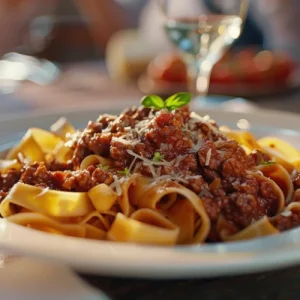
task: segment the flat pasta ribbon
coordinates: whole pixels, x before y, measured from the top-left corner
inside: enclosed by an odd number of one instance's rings
[[[294,189],[292,181],[290,176],[286,169],[281,166],[282,165],[276,164],[272,164],[270,165],[261,165],[256,167],[257,170],[261,171],[266,178],[270,178],[271,179],[279,186],[282,191],[284,195],[285,201],[285,203],[290,203],[291,200],[293,195]]]
[[[22,208],[25,208],[31,211],[42,213],[49,216],[58,217],[73,217],[84,216],[95,210],[87,194],[88,193],[79,193],[58,191],[46,189],[45,190],[37,187],[18,182],[12,188],[0,206],[0,213],[4,218],[16,213],[14,206],[12,204],[16,205]]]
[[[286,147],[279,145],[282,143],[287,143],[277,138],[267,137],[263,139],[257,140],[255,138],[250,132],[246,131],[230,130],[225,131],[226,136],[237,141],[245,150],[246,148],[246,153],[249,154],[254,150],[259,150],[263,152],[268,154],[272,159],[282,166],[291,174],[295,168],[292,162],[298,157],[299,159],[299,154],[295,157],[296,153],[293,149],[292,152],[286,151],[282,152],[280,151],[276,151],[276,149],[283,149]],[[274,148],[270,147],[271,140],[276,146]],[[289,149],[293,148],[293,147],[289,144]],[[287,153],[291,153],[292,157]]]
[[[232,234],[233,225],[228,223],[223,216],[220,216],[217,223],[217,228],[220,238],[224,241],[237,241],[253,239],[254,238],[277,234],[279,233],[279,230],[274,227],[271,223],[266,216],[255,222],[250,225],[244,229],[234,234]]]
[[[138,187],[139,182],[138,184],[137,180],[142,177],[141,176],[140,174],[134,174],[129,177],[125,178],[124,182],[121,183],[121,195],[119,201],[122,212],[125,216],[128,216],[133,210],[132,205],[130,204],[134,204],[134,200],[132,196],[131,198],[130,192],[130,188],[133,187],[134,188]]]
[[[175,245],[176,243],[179,232],[179,228],[166,218],[158,212],[150,209],[141,209],[136,211],[132,214],[130,218],[125,216],[121,213],[118,213],[115,220],[107,234],[107,239],[114,241],[127,242],[143,244],[168,245]]]
[[[173,205],[175,205],[177,201],[182,201],[178,199],[178,195],[182,196],[188,201],[195,211],[199,216],[201,220],[201,225],[198,231],[194,232],[194,237],[188,242],[193,243],[198,243],[203,242],[206,238],[209,232],[210,228],[210,221],[206,212],[203,205],[202,201],[195,193],[181,185],[175,182],[164,181],[157,183],[153,182],[149,186],[145,185],[145,181],[142,177],[141,180],[137,179],[137,183],[132,189],[131,195],[133,203],[135,203],[140,208],[149,208],[154,210],[159,208],[159,202],[166,196],[177,194],[177,199]],[[172,205],[167,212],[163,212],[167,215],[170,215],[170,218],[174,220],[178,220],[178,225],[181,224],[182,226],[184,222],[178,218],[178,214],[175,208],[172,212]],[[187,240],[187,237],[183,237],[181,233],[181,240]],[[172,198],[168,198],[168,201],[173,201]],[[135,195],[135,189],[137,186],[137,192]],[[182,211],[182,215],[186,214]],[[143,188],[140,187],[144,184]]]
[[[269,183],[272,187],[273,188],[273,192],[275,192],[277,197],[277,201],[274,213],[274,215],[279,213],[282,212],[283,209],[285,204],[285,198],[283,193],[280,187],[271,179],[257,173],[252,173],[252,176],[254,176],[260,184],[264,182],[265,182]]]
[[[72,124],[70,124],[68,120],[66,118],[62,117],[63,118],[58,119],[55,123],[51,125],[50,129],[52,133],[53,133],[60,138],[65,141],[66,140],[68,135],[72,135],[72,134],[76,133],[76,129],[74,128]]]
[[[25,159],[24,160],[28,162],[40,161],[45,162],[47,161],[47,155],[53,153],[55,149],[63,140],[52,133],[38,128],[30,128],[24,136],[19,144],[15,147],[11,149],[7,155],[6,159],[12,160],[13,159],[20,159],[20,155],[22,156],[21,160]]]
[[[95,208],[98,212],[102,212],[109,211],[116,201],[118,197],[117,193],[110,187],[105,184],[100,184],[96,186],[89,190],[88,195],[90,198]]]
[[[6,217],[8,221],[27,227],[35,229],[46,232],[60,234],[70,236],[79,237],[83,238],[86,237],[86,228],[80,224],[64,224],[49,217],[39,213],[35,212],[23,212]]]
[[[269,153],[274,155],[276,157],[280,157],[285,160],[291,163],[292,162],[300,156],[299,151],[290,144],[287,142],[279,138],[275,137],[263,137],[265,138],[258,139],[257,142],[259,145]]]

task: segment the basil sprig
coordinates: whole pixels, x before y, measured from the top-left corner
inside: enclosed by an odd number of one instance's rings
[[[177,109],[187,104],[191,101],[191,94],[185,92],[181,92],[173,95],[168,98],[164,101],[160,96],[154,95],[148,95],[142,98],[141,103],[144,107],[151,108],[159,109],[164,109],[164,108],[170,111]]]

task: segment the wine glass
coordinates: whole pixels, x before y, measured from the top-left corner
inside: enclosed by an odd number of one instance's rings
[[[204,0],[157,0],[165,18],[164,25],[165,31],[169,39],[174,45],[178,47],[188,68],[190,92],[200,95],[206,95],[208,91],[211,72],[214,65],[222,56],[225,52],[240,35],[242,30],[244,20],[247,14],[248,6],[248,0],[239,0],[213,1],[210,3],[219,2],[220,7],[216,5],[216,12],[212,13],[205,7]]]

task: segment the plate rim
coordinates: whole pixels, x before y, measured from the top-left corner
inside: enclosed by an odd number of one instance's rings
[[[57,115],[63,116],[68,115],[73,116],[79,114],[85,114],[99,112],[105,113],[100,105],[90,105],[86,108],[78,107],[73,107],[70,111],[70,108],[66,107],[61,108],[43,109],[39,108],[32,111],[28,111],[20,113],[0,115],[0,124],[9,122],[9,123],[17,121],[23,121],[31,119],[38,119],[44,117],[59,116]],[[249,116],[257,115],[257,117],[262,116],[267,116],[278,117],[281,119],[298,118],[300,117],[300,113],[288,111],[280,111],[275,109],[263,108],[256,106],[250,107],[252,108],[247,111],[236,110],[231,107],[227,110],[226,105],[222,105],[214,107],[202,108],[204,107],[198,108],[196,101],[190,104],[191,109],[199,113],[203,112],[205,114],[213,112],[216,113],[220,113],[240,115],[251,115]],[[124,103],[117,108],[115,106],[109,109],[105,110],[108,113],[120,113],[124,109],[128,107],[133,106],[139,105],[139,101],[130,102],[126,102],[124,106]],[[249,101],[242,97],[231,97],[232,99],[227,101],[232,101],[236,99],[241,99]],[[219,95],[213,95],[207,97],[219,97]],[[227,95],[226,98],[230,98]],[[1,127],[0,132],[1,134]]]

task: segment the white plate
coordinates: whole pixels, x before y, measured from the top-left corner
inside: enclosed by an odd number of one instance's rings
[[[75,238],[53,235],[33,230],[9,223],[1,218],[0,223],[0,249],[7,250],[36,257],[44,258],[64,263],[80,271],[98,274],[129,277],[160,278],[178,278],[207,277],[249,273],[270,270],[300,264],[300,228],[277,235],[245,242],[209,245],[181,246],[171,248],[122,244],[113,242],[86,240]],[[258,136],[271,135],[282,137],[300,147],[299,116],[291,114],[261,110],[247,113],[238,113],[216,110],[201,111],[200,114],[208,114],[220,124],[228,125],[233,127],[239,119],[245,118],[250,122],[252,131]],[[3,146],[7,147],[19,137],[29,127],[33,126],[46,128],[61,115],[65,115],[71,122],[83,126],[88,120],[96,118],[100,112],[95,110],[90,111],[62,112],[34,115],[12,119],[0,120],[0,135]]]

